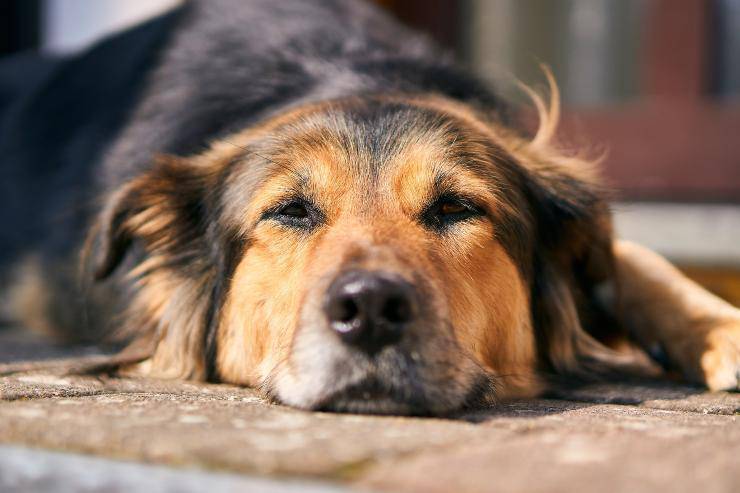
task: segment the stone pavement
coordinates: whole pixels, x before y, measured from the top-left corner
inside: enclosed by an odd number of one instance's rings
[[[740,393],[705,393],[696,388],[656,383],[637,385],[595,385],[561,393],[555,398],[515,402],[449,419],[383,417],[310,413],[270,404],[253,391],[230,386],[69,374],[84,364],[98,361],[90,349],[78,351],[72,360],[47,360],[32,364],[17,361],[39,342],[24,342],[24,335],[0,329],[0,491],[40,490],[105,491],[197,491],[191,486],[204,485],[211,491],[337,491],[347,489],[412,492],[577,492],[599,489],[600,493],[669,490],[676,492],[740,492]],[[39,356],[58,358],[65,350],[39,345]],[[157,483],[137,483],[134,478],[148,478]]]
[[[52,493],[107,492],[146,492],[201,493],[206,491],[210,493],[243,491],[265,493],[338,493],[347,489],[301,480],[279,480],[251,477],[237,474],[192,470],[106,459],[74,454],[44,451],[19,447],[0,445],[0,491],[7,493],[47,492]]]

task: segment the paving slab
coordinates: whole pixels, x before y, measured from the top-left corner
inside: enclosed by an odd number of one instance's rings
[[[2,363],[2,332],[0,337],[0,444],[101,457],[127,464],[133,462],[166,466],[176,476],[196,469],[200,474],[257,475],[292,484],[296,481],[380,491],[436,492],[582,492],[597,488],[605,493],[652,491],[669,488],[674,491],[740,492],[740,393],[707,393],[698,388],[661,382],[593,385],[557,391],[548,398],[507,403],[445,419],[363,416],[305,412],[269,403],[253,390],[233,386],[140,379],[123,379],[101,373],[83,374],[106,358],[95,354],[34,362]]]
[[[50,452],[36,449],[0,445],[0,490],[4,493],[82,493],[89,492],[128,493],[132,491],[140,491],[150,493],[199,493],[206,491],[213,493],[249,492],[254,493],[339,493],[349,491],[345,488],[316,482],[276,480],[193,469],[176,469],[168,467],[148,465],[134,462],[115,461],[94,457],[65,453]]]

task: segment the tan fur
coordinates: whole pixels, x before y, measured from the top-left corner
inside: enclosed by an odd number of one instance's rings
[[[203,380],[205,376],[205,365],[203,353],[202,335],[205,328],[201,324],[203,312],[206,308],[197,297],[198,291],[188,282],[179,278],[170,272],[156,272],[139,281],[139,291],[129,310],[137,314],[134,319],[143,324],[155,324],[153,340],[148,343],[152,348],[152,356],[145,361],[128,366],[122,372],[127,375],[146,375],[158,378]]]
[[[704,383],[712,390],[733,389],[737,388],[740,369],[740,311],[702,288],[682,274],[659,255],[645,248],[630,242],[618,241],[613,245],[617,263],[617,279],[620,289],[619,312],[625,323],[646,348],[657,347],[665,350],[671,361],[679,367],[687,377],[696,382]]]

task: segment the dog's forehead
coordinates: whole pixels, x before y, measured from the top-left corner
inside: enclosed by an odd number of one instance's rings
[[[412,104],[398,102],[372,103],[330,106],[287,123],[272,134],[265,152],[269,154],[268,166],[274,175],[283,175],[286,179],[304,183],[310,181],[316,186],[333,186],[357,183],[364,188],[402,187],[407,184],[420,185],[422,181],[428,186],[454,175],[471,177],[490,174],[490,166],[482,165],[485,157],[471,140],[476,140],[469,129],[453,116],[437,110]]]
[[[412,147],[419,149],[425,148],[430,152],[443,150],[445,145],[455,141],[455,130],[451,119],[440,113],[407,104],[396,103],[374,104],[367,103],[350,105],[328,105],[320,110],[302,115],[276,129],[270,143],[277,148],[272,151],[279,155],[283,150],[289,159],[300,160],[300,153],[319,150],[333,153],[333,157],[348,159],[347,165],[357,168],[358,172],[376,174],[391,163],[393,157]]]

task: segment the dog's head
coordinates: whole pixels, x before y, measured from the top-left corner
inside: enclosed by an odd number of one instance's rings
[[[111,274],[130,248],[135,246],[134,265],[127,275],[134,281],[132,305],[125,318],[130,331],[153,342],[153,356],[140,367],[157,375],[212,379],[260,387],[280,401],[301,408],[386,413],[443,413],[500,396],[532,394],[539,389],[538,370],[576,371],[598,357],[598,348],[580,326],[575,292],[585,285],[580,278],[601,279],[608,261],[609,225],[585,164],[555,152],[548,142],[552,127],[546,120],[536,138],[529,141],[464,105],[440,98],[398,96],[347,99],[300,107],[213,144],[210,150],[193,158],[166,158],[113,194],[97,230],[100,278]]]

